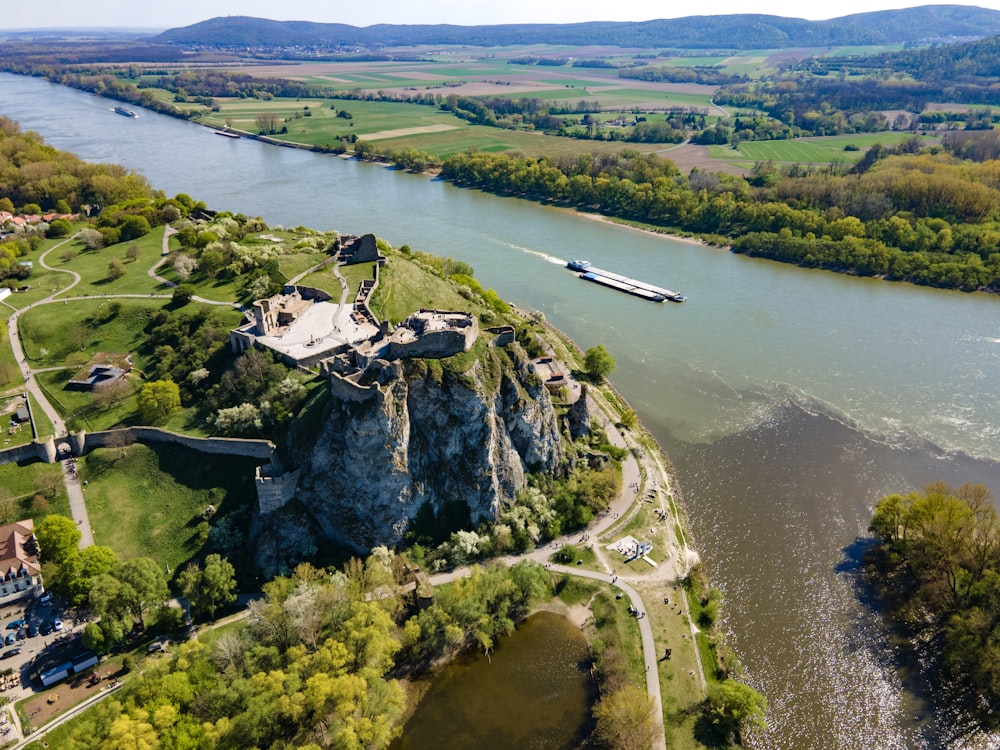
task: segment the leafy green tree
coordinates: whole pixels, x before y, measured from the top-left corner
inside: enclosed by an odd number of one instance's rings
[[[116,554],[111,548],[99,545],[92,545],[81,550],[70,553],[60,566],[54,584],[59,591],[77,606],[85,605],[88,600],[92,582],[97,576],[112,572],[119,564]]]
[[[62,219],[55,219],[50,222],[45,235],[50,238],[59,238],[68,236],[72,230],[72,226],[69,221]]]
[[[116,280],[124,276],[127,271],[126,267],[122,260],[116,258],[109,261],[107,273],[107,278],[110,280]]]
[[[164,569],[152,559],[147,557],[129,559],[118,568],[117,575],[122,584],[121,596],[123,604],[140,623],[144,625],[144,612],[166,601],[170,596]]]
[[[652,747],[655,731],[655,724],[653,720],[653,703],[646,691],[634,684],[629,683],[603,697],[593,707],[593,715],[596,721],[595,734],[603,746],[616,750],[633,750]]]
[[[188,304],[195,294],[195,289],[193,285],[188,283],[180,283],[173,289],[171,297],[173,303],[178,306],[182,306]]]
[[[210,618],[214,619],[215,613],[219,606],[236,600],[235,591],[236,586],[235,571],[229,561],[217,554],[207,555],[203,569],[196,563],[188,564],[179,576],[179,583],[183,594],[195,610],[208,612]]]
[[[125,241],[137,239],[149,233],[151,229],[149,222],[144,216],[134,215],[129,215],[124,217],[118,227],[120,234],[120,240]]]
[[[742,731],[750,727],[762,728],[766,727],[765,718],[767,701],[765,697],[749,686],[734,680],[726,680],[709,687],[705,705],[706,714],[722,736],[727,740],[739,739]]]
[[[82,534],[73,520],[64,516],[55,514],[45,517],[35,528],[35,535],[40,548],[43,561],[62,565],[71,555],[78,553],[78,547]]]
[[[616,368],[616,362],[609,352],[600,344],[586,350],[584,360],[584,366],[587,373],[591,378],[597,382],[603,381]]]
[[[157,380],[144,384],[140,390],[137,398],[137,402],[140,418],[143,422],[151,424],[164,420],[180,407],[180,394],[178,385],[174,382],[169,380]]]

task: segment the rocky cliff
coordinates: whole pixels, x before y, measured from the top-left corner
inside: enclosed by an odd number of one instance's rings
[[[301,446],[295,498],[325,537],[366,551],[376,545],[398,542],[423,503],[429,503],[437,514],[448,503],[466,502],[473,524],[480,518],[490,519],[525,486],[526,471],[559,471],[563,459],[557,416],[546,389],[531,372],[519,344],[501,348],[488,347],[477,356],[444,360],[411,360],[381,371],[378,385],[372,383],[366,398],[349,398],[332,390],[330,411],[310,446]],[[458,365],[471,362],[463,371]]]

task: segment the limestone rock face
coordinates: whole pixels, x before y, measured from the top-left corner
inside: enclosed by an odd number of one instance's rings
[[[504,363],[476,361],[467,372],[457,374],[435,362],[411,360],[364,399],[339,397],[334,389],[330,413],[313,444],[302,455],[295,496],[327,538],[366,551],[377,545],[398,542],[421,506],[428,501],[437,513],[446,504],[461,500],[468,504],[473,524],[480,518],[492,519],[503,503],[508,502],[525,486],[526,471],[558,471],[563,458],[557,419],[548,392],[529,370],[523,353],[516,344],[505,349]]]

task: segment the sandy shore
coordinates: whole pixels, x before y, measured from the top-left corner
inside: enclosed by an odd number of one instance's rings
[[[731,247],[712,244],[698,238],[679,235],[670,232],[634,226],[630,224],[618,221],[606,216],[589,212],[575,211],[581,217],[642,233],[669,239],[676,241],[712,249],[720,249],[729,251]]]

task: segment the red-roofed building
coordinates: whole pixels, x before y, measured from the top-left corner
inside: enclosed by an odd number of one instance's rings
[[[38,549],[33,530],[33,520],[28,519],[0,527],[0,575],[0,605],[31,596],[40,596],[44,591],[42,582],[41,567],[38,557]]]

